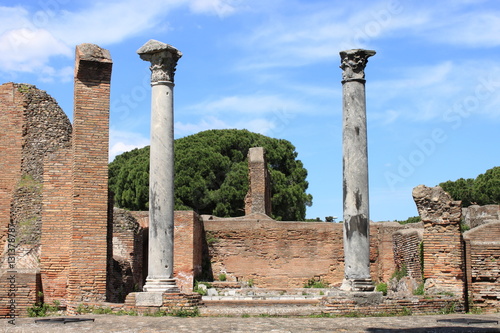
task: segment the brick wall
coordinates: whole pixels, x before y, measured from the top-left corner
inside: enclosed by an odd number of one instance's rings
[[[202,268],[202,260],[203,226],[200,218],[194,211],[175,211],[174,216],[174,275],[177,280],[176,283],[182,292],[191,292],[193,289],[195,278],[201,274]]]
[[[144,268],[145,264],[144,257],[144,228],[140,226],[135,217],[128,211],[122,209],[114,208],[113,215],[112,252],[112,266],[110,280],[108,285],[109,301],[116,302],[124,302],[126,295],[134,291],[142,290],[145,281]]]
[[[3,254],[7,237],[7,227],[10,221],[11,207],[13,191],[21,176],[22,145],[23,141],[22,135],[24,118],[23,107],[23,98],[16,86],[12,83],[7,83],[0,86],[0,123],[2,127],[0,134],[0,171],[0,204],[0,252]]]
[[[463,234],[466,246],[467,280],[469,299],[476,306],[488,312],[497,312],[500,305],[500,222],[495,222],[482,225]]]
[[[223,220],[205,220],[204,225],[209,245],[209,251],[213,274],[216,280],[220,274],[226,274],[228,280],[246,282],[252,280],[257,287],[301,287],[311,278],[321,279],[331,284],[340,284],[344,278],[342,231],[342,224],[326,223],[292,222],[277,222],[264,216],[262,220],[250,220],[243,218],[239,218]]]
[[[370,242],[372,248],[376,243],[377,251],[376,265],[372,265],[371,269],[372,273],[372,277],[375,282],[386,282],[389,280],[396,269],[393,239],[393,233],[402,228],[400,224],[396,222],[378,222],[370,225]],[[373,253],[372,249],[371,253]]]
[[[27,317],[27,308],[32,306],[40,300],[41,283],[39,271],[34,270],[20,269],[14,273],[10,272],[6,272],[0,275],[0,295],[3,295],[0,299],[0,318]]]
[[[58,300],[64,303],[66,301],[67,291],[71,244],[72,188],[72,153],[71,149],[62,149],[57,152],[48,155],[45,162],[42,223],[41,252],[41,275],[44,288],[44,300],[50,303],[54,300]]]
[[[425,289],[429,293],[450,292],[456,295],[464,295],[465,283],[463,245],[462,234],[460,228],[461,215],[462,213],[460,201],[453,201],[449,194],[445,192],[442,188],[438,186],[430,188],[423,185],[420,185],[413,189],[413,197],[421,218],[424,225],[423,248]]]
[[[107,265],[108,185],[109,110],[110,83],[112,63],[108,51],[104,50],[93,44],[81,44],[76,47],[75,81],[74,94],[73,157],[73,188],[71,246],[69,280],[69,297],[73,302],[105,300],[106,295]]]
[[[402,229],[397,231],[392,235],[394,244],[394,262],[397,269],[401,269],[406,267],[409,276],[420,282],[422,281],[422,275],[420,253],[420,245],[423,236],[422,233],[423,229],[413,229]]]
[[[248,154],[248,176],[249,188],[245,198],[245,215],[256,213],[266,214],[266,215],[271,216],[271,195],[270,176],[267,167],[267,162],[265,156],[265,151],[263,147],[254,147],[249,149]]]

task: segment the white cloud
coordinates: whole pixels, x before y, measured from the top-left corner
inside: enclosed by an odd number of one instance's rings
[[[246,129],[250,131],[266,135],[270,134],[276,127],[274,120],[270,120],[261,118],[248,119],[228,120],[229,119],[223,120],[213,116],[208,116],[203,118],[197,123],[190,123],[176,122],[174,127],[176,137],[181,137],[197,133],[202,131],[214,129]]]
[[[465,118],[473,114],[480,114],[495,118],[500,117],[500,98],[498,93],[500,89],[500,66],[494,62],[483,59],[479,59],[462,62],[445,62],[424,66],[408,67],[405,63],[403,68],[393,68],[401,75],[390,80],[379,80],[370,83],[368,94],[377,97],[372,99],[377,105],[371,105],[378,109],[385,110],[372,113],[372,118],[382,124],[390,124],[397,119],[403,118],[415,121],[427,121],[434,120],[449,121],[459,116]],[[397,110],[393,109],[394,104],[398,106]]]
[[[24,7],[20,5],[13,7],[0,6],[0,71],[11,72],[35,72],[44,73],[44,81],[53,80],[48,76],[59,77],[64,77],[65,69],[59,69],[49,63],[52,58],[59,56],[70,59],[73,55],[75,45],[86,42],[91,42],[103,46],[123,41],[129,37],[138,35],[155,27],[159,28],[169,24],[165,22],[165,17],[169,12],[182,6],[189,6],[193,12],[197,13],[224,16],[232,14],[236,9],[232,1],[216,0],[147,0],[143,1],[129,0],[119,1],[97,1],[85,2],[83,7],[76,9],[66,1],[39,2],[38,6]]]
[[[210,13],[208,14],[214,13],[221,17],[227,16],[235,12],[236,9],[234,3],[236,1],[226,0],[191,0],[190,3],[190,7],[193,12],[198,13]]]
[[[287,110],[287,112],[303,112],[307,111],[307,106],[298,101],[291,98],[285,98],[280,96],[274,95],[254,94],[256,95],[236,96],[227,96],[216,100],[206,101],[187,107],[191,110],[199,110],[204,113],[208,112],[213,113],[221,113],[228,112],[232,114],[236,113],[241,114],[267,114],[282,110]]]
[[[141,148],[149,144],[150,140],[139,133],[133,132],[120,131],[112,129],[110,129],[109,159],[111,162],[118,155],[124,152],[132,150],[136,148]]]
[[[46,30],[40,29],[36,30],[32,30],[25,28],[20,28],[7,31],[0,35],[0,70],[7,71],[34,72],[43,68],[47,71],[51,71],[50,66],[47,65],[50,57],[58,55],[71,56],[72,52],[68,46],[54,37],[51,33]]]

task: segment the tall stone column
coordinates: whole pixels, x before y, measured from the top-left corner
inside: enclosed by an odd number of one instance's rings
[[[344,219],[343,223],[345,270],[345,276],[342,289],[352,291],[370,291],[374,289],[370,274],[369,213],[368,168],[366,115],[365,80],[364,70],[370,56],[374,55],[376,51],[356,49],[340,52],[341,59],[343,98],[343,211]]]
[[[173,274],[174,264],[173,260],[174,228],[174,147],[173,124],[173,99],[174,75],[177,62],[182,53],[170,45],[154,40],[150,40],[137,51],[142,60],[151,62],[152,107],[151,114],[150,174],[149,195],[149,241],[148,274],[144,288],[146,292],[178,291]]]

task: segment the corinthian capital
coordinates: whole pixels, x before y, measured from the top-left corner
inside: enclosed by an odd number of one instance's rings
[[[368,57],[372,56],[376,54],[376,52],[372,50],[354,49],[352,50],[340,51],[341,63],[340,68],[343,70],[342,75],[343,81],[358,80],[365,81],[365,75],[364,70],[368,61]]]
[[[177,61],[182,57],[182,53],[174,47],[170,45],[154,40],[150,40],[140,48],[137,52],[142,60],[149,61],[151,64],[150,68],[151,70],[151,82],[152,84],[160,82],[174,82],[174,77]]]

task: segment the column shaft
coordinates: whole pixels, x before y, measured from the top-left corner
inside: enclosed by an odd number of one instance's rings
[[[158,293],[168,291],[178,291],[173,274],[174,264],[174,150],[173,115],[173,98],[174,76],[176,64],[182,53],[170,45],[153,40],[150,40],[137,51],[142,60],[151,61],[151,81],[152,89],[151,124],[149,210],[149,231],[148,274],[144,288],[146,292]],[[153,301],[161,303],[161,296]]]
[[[375,54],[375,51],[359,50],[350,50],[341,52],[343,75],[343,194],[343,200],[345,277],[342,289],[357,291],[374,290],[370,275],[369,206],[367,138],[366,111],[364,68],[368,57]]]

